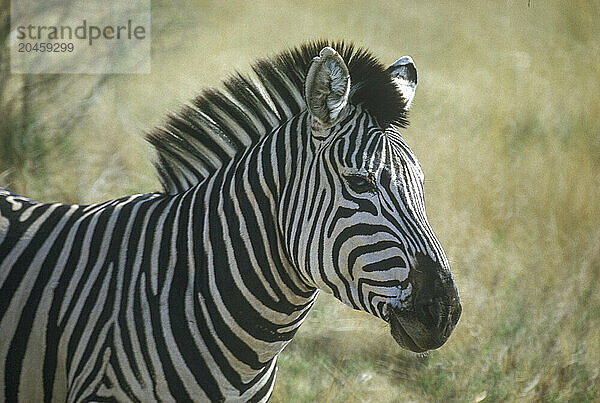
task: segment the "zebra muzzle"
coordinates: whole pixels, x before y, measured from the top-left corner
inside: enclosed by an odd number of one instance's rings
[[[422,352],[440,347],[448,340],[460,317],[462,310],[459,297],[454,283],[446,270],[427,256],[422,255],[417,257],[415,267],[411,269],[408,279],[410,289],[396,300],[389,301],[387,305],[387,319],[390,325],[392,336],[401,347],[416,352]]]

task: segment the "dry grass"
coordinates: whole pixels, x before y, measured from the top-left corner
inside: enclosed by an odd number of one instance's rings
[[[214,1],[195,5],[176,1],[154,5],[153,62],[150,76],[115,76],[102,90],[94,109],[81,122],[78,134],[58,165],[47,162],[52,176],[32,171],[15,186],[31,190],[28,195],[43,199],[64,196],[84,202],[158,188],[140,132],[160,122],[166,111],[175,109],[202,87],[215,84],[235,69],[247,70],[250,60],[315,37],[346,38],[368,47],[388,63],[405,54],[413,55],[419,70],[419,86],[405,136],[424,166],[429,217],[451,261],[465,310],[453,336],[444,347],[425,356],[416,356],[398,349],[383,323],[347,308],[325,295],[282,356],[273,401],[597,401],[600,397],[600,29],[600,4],[596,1],[521,1],[505,2],[491,1],[439,3],[351,2],[334,5],[307,2],[234,4]],[[76,175],[59,170],[72,166]]]

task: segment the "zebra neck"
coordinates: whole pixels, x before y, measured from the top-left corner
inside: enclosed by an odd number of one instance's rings
[[[303,321],[316,298],[316,289],[305,284],[290,262],[277,223],[278,181],[282,180],[276,162],[269,160],[273,154],[269,151],[271,146],[276,146],[277,136],[268,136],[239,159],[233,161],[194,190],[193,210],[199,213],[193,218],[193,238],[195,261],[204,267],[196,267],[195,291],[198,303],[213,334],[216,328],[219,340],[216,344],[225,346],[234,356],[237,368],[247,368],[241,372],[242,382],[250,382],[258,376],[258,371],[271,367],[274,358],[291,339]]]

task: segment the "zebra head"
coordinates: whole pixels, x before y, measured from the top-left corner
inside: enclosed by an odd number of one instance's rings
[[[314,156],[303,177],[305,204],[295,226],[300,233],[295,237],[297,257],[301,273],[317,287],[331,293],[347,305],[382,318],[389,323],[393,337],[404,348],[417,352],[438,348],[447,340],[461,315],[461,306],[448,261],[426,218],[423,194],[423,173],[416,158],[394,125],[382,121],[363,105],[351,100],[366,82],[355,84],[343,57],[331,47],[325,47],[313,60],[306,77],[305,94],[310,129],[309,142]],[[410,57],[403,57],[381,73],[386,73],[387,89],[391,87],[400,103],[401,123],[412,100],[416,83],[416,69]]]

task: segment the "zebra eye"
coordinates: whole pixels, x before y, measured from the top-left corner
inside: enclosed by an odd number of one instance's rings
[[[374,193],[376,191],[376,187],[373,181],[369,177],[361,175],[355,174],[350,175],[344,175],[345,179],[348,185],[353,192],[360,194],[368,192]]]

